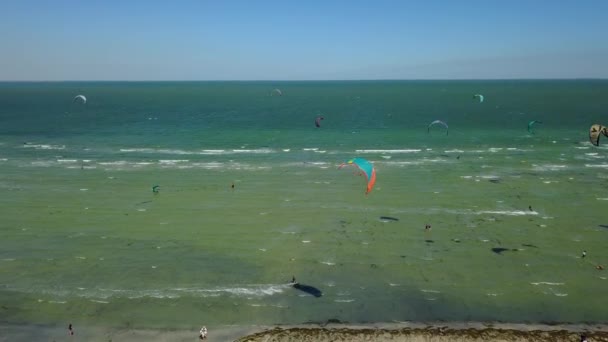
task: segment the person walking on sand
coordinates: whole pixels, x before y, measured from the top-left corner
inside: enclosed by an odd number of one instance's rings
[[[206,326],[203,326],[200,330],[199,335],[199,339],[202,340],[206,339],[207,337],[208,332]]]

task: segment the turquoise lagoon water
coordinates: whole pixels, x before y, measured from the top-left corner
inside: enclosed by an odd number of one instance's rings
[[[0,83],[0,320],[7,323],[46,324],[72,323],[121,327],[175,327],[322,322],[331,319],[354,323],[416,321],[605,322],[607,272],[594,269],[597,264],[608,265],[608,147],[593,147],[586,136],[591,123],[608,123],[608,81],[531,81],[403,82]],[[378,174],[375,189],[366,197],[365,180],[350,169],[337,170],[339,163],[357,155],[373,162]],[[323,292],[320,298],[286,284],[294,274],[299,282]],[[438,126],[427,133],[427,125],[437,118],[450,124],[449,136]],[[88,96],[86,105],[71,102],[77,93]],[[531,135],[526,128],[530,120],[541,120]],[[324,116],[321,129],[313,125],[318,115]],[[482,104],[472,97],[477,92],[486,95]],[[284,96],[270,96],[273,88],[281,88]],[[161,186],[158,195],[151,191],[152,185]]]

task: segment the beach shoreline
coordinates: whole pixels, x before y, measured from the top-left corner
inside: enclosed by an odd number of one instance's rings
[[[580,337],[583,333],[590,341],[608,341],[608,324],[559,324],[479,322],[400,322],[391,323],[350,324],[344,323],[311,323],[296,325],[255,326],[242,325],[208,326],[209,330],[207,341],[225,341],[246,342],[269,341],[436,341],[457,341],[461,342],[472,341],[580,341]],[[70,336],[67,330],[67,326],[14,324],[0,324],[0,342],[42,340],[57,341],[132,341],[136,342],[187,341],[196,341],[200,327],[172,329],[126,328],[114,327],[82,326],[74,325],[75,336]]]

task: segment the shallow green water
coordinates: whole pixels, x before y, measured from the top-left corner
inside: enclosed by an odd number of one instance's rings
[[[115,326],[172,327],[205,324],[279,324],[335,319],[352,322],[447,320],[605,322],[607,273],[595,269],[595,265],[608,263],[608,149],[592,147],[586,138],[589,124],[602,122],[602,110],[608,107],[608,81],[488,82],[99,83],[0,84],[0,284],[1,320],[16,323],[55,323],[67,321]],[[365,180],[347,169],[337,170],[339,163],[355,155],[371,160],[379,172],[374,192],[365,197]],[[319,299],[285,284],[292,277],[323,292]],[[438,128],[427,134],[426,125],[437,118],[451,125],[447,136]],[[543,120],[532,135],[525,130],[529,120]],[[80,92],[88,97],[84,106],[70,102]],[[281,87],[284,97],[269,96],[274,87]],[[313,126],[316,115],[324,116],[320,130]],[[471,96],[482,92],[487,100],[480,104]],[[151,186],[160,184],[161,192],[153,195]]]

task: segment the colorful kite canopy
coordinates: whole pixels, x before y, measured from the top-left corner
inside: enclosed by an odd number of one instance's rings
[[[435,125],[439,125],[443,126],[446,130],[446,134],[447,136],[449,132],[448,129],[449,129],[448,125],[444,122],[440,120],[435,120],[428,125],[427,129],[427,133],[430,133],[430,130],[431,126]]]
[[[601,133],[602,134],[607,137],[608,137],[608,127],[599,124],[595,124],[590,127],[589,136],[590,141],[593,145],[598,146],[599,146],[599,141]]]
[[[536,124],[542,124],[542,122],[537,120],[533,120],[528,123],[528,132],[534,134],[533,127]]]
[[[339,167],[340,170],[343,166],[351,165],[357,167],[365,176],[367,180],[367,184],[366,193],[367,194],[371,191],[374,186],[376,179],[376,173],[375,169],[371,163],[365,159],[356,157],[358,158],[349,159],[346,163],[342,163]]]
[[[484,96],[480,94],[476,94],[472,97],[477,98],[478,98],[480,103],[484,102]]]

